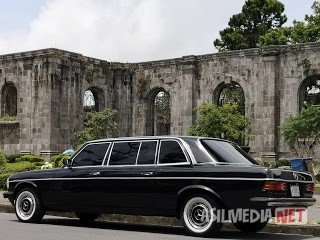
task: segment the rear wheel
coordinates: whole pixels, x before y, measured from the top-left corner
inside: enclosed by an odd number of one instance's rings
[[[265,228],[266,224],[267,226],[268,221],[264,222],[256,221],[257,222],[247,223],[239,222],[235,222],[234,225],[237,229],[243,232],[249,233],[253,233],[258,232]]]
[[[211,236],[220,231],[221,227],[222,227],[222,223],[216,222],[214,218],[215,210],[221,208],[213,199],[206,195],[202,194],[196,194],[198,195],[193,195],[185,199],[182,205],[181,212],[181,219],[182,223],[185,228],[191,235],[200,237]]]
[[[43,208],[39,197],[37,193],[34,189],[30,188],[26,188],[19,191],[15,200],[15,209],[16,215],[21,222],[39,223],[42,219],[45,213],[45,212],[44,208]]]
[[[94,222],[100,215],[101,214],[89,213],[84,213],[76,212],[75,215],[79,218],[81,223],[89,224],[90,223]]]

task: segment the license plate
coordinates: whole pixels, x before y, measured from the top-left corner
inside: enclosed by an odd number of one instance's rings
[[[291,185],[290,188],[291,192],[291,196],[294,197],[300,197],[300,193],[299,186],[295,185]]]

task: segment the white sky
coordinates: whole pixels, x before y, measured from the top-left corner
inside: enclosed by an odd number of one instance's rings
[[[0,0],[1,7],[0,24],[0,54],[54,47],[80,53],[89,56],[112,61],[133,62],[180,57],[187,55],[196,55],[217,52],[213,45],[213,40],[219,36],[219,31],[226,27],[230,16],[241,11],[244,0],[112,0],[9,0]],[[305,14],[311,13],[311,6],[314,0],[282,0],[286,7],[286,13],[289,20],[287,25],[291,24],[294,19],[303,20]]]

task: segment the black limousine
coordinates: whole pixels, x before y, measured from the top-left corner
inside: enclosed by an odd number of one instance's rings
[[[62,167],[58,169],[31,171],[14,174],[8,179],[8,190],[4,195],[15,207],[16,215],[21,222],[40,222],[46,211],[73,211],[82,222],[93,222],[101,213],[113,213],[138,215],[178,217],[186,229],[191,234],[197,236],[205,236],[210,235],[220,230],[222,223],[214,219],[214,212],[220,209],[230,210],[235,209],[251,209],[260,210],[294,206],[307,207],[314,204],[313,192],[314,180],[309,173],[268,168],[258,165],[256,161],[242,150],[234,143],[225,140],[201,137],[177,136],[152,136],[154,137],[121,138],[98,140],[85,143],[70,159],[65,159]],[[237,221],[233,223],[239,230],[247,232],[256,232],[262,230],[267,223],[268,218],[260,221],[252,222]]]

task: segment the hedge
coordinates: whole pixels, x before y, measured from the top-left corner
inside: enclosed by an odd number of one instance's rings
[[[6,157],[1,151],[0,154],[0,173],[2,172],[5,167],[7,162]]]
[[[17,159],[21,157],[22,156],[24,155],[22,154],[11,154],[13,155],[8,155],[7,158],[7,162],[10,163],[15,163]]]
[[[35,163],[33,163],[25,161],[26,162],[9,163],[6,164],[5,171],[7,173],[13,173],[27,171],[36,169],[37,167]]]
[[[51,162],[54,168],[61,167],[63,164],[63,159],[67,157],[69,157],[69,155],[65,154],[58,154],[60,155],[56,155],[50,158],[50,164]]]
[[[7,178],[12,174],[10,173],[2,173],[4,174],[0,174],[0,189],[2,189],[6,190],[7,186],[6,188],[6,184]]]
[[[28,155],[24,155],[19,158],[18,157],[15,161],[16,163],[21,162],[28,162],[33,163],[37,166],[41,166],[45,163],[44,159],[41,158],[41,157],[34,155],[30,154]]]

